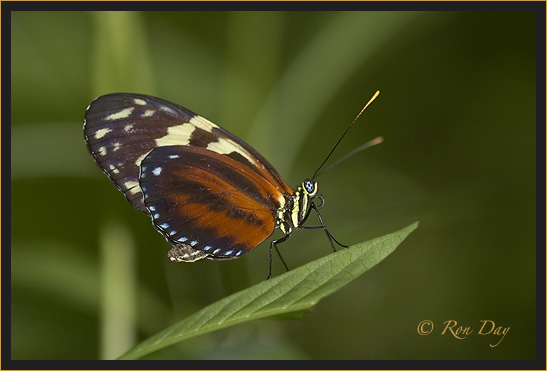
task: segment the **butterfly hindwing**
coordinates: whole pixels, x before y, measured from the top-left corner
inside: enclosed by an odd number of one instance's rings
[[[169,255],[172,260],[195,260],[205,257],[212,259],[225,259],[236,258],[249,251],[260,243],[272,233],[275,226],[274,216],[283,201],[283,196],[276,188],[255,172],[234,159],[204,148],[192,146],[164,146],[153,150],[143,160],[140,167],[140,186],[144,194],[144,202],[149,211],[155,226],[175,248],[171,250]]]

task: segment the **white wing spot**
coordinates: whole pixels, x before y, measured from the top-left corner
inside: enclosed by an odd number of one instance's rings
[[[154,206],[149,206],[148,209],[153,212],[157,210],[156,209]]]
[[[135,194],[139,192],[141,190],[137,181],[128,181],[124,183],[124,187],[132,194]]]
[[[113,130],[109,128],[103,128],[105,129],[100,129],[96,131],[95,135],[95,139],[99,139],[103,137],[107,134]]]
[[[227,255],[231,255],[233,252],[233,250],[229,250],[224,254]]]
[[[128,132],[133,128],[133,124],[128,124],[130,125],[126,125],[124,128],[124,131],[127,132]]]
[[[160,175],[162,171],[162,167],[156,167],[152,172],[155,176],[159,176]]]
[[[135,161],[135,165],[140,166],[142,161],[150,152],[150,151],[142,155]],[[143,166],[142,170],[144,171],[146,167]],[[157,140],[156,141],[157,143]]]
[[[191,241],[190,244],[192,246],[194,246],[199,242],[195,240]]]
[[[129,107],[105,117],[105,120],[114,120],[123,119],[129,117],[132,112],[134,109],[134,107]]]
[[[217,153],[227,155],[233,152],[236,152],[247,159],[250,163],[260,167],[255,158],[248,153],[245,149],[230,139],[220,138],[215,142],[211,142],[207,145],[207,149],[208,149]]]
[[[106,147],[103,146],[99,148],[98,151],[99,155],[104,156],[108,153],[107,152]]]
[[[222,249],[218,248],[214,250],[213,253],[214,254],[216,254]]]
[[[163,105],[159,108],[163,111],[169,113],[173,115],[177,114],[176,113],[173,109],[167,106]]]
[[[239,250],[236,254],[236,256],[240,256],[242,254],[242,250]]]
[[[146,101],[142,99],[138,98],[135,98],[134,101],[135,104],[140,105],[145,105],[146,103]]]
[[[201,116],[197,115],[190,119],[190,123],[197,127],[210,133],[211,133],[213,128],[218,128],[218,126],[210,121]]]
[[[183,236],[183,237],[180,238],[176,241],[180,242],[184,242],[187,241],[188,238]]]
[[[158,147],[164,146],[177,145],[188,145],[190,142],[190,138],[195,129],[195,126],[189,123],[185,123],[180,125],[169,127],[167,131],[167,135],[163,137],[156,139],[155,142]]]
[[[208,250],[212,249],[212,246],[211,246],[207,245],[209,246],[204,247],[204,251],[208,251]]]
[[[146,110],[142,115],[142,117],[150,117],[157,111],[153,110]]]
[[[165,223],[161,224],[160,227],[164,229],[168,229],[169,228],[169,224]]]
[[[118,174],[119,173],[119,169],[117,169],[114,165],[110,164],[109,166],[109,170],[114,174]]]
[[[175,159],[181,157],[177,154],[173,154],[175,155],[169,155],[168,158],[171,159]]]
[[[114,142],[113,151],[117,151],[120,147],[121,149],[121,144],[118,142],[116,142],[115,144]]]

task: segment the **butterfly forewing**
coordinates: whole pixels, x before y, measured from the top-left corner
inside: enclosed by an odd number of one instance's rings
[[[142,193],[138,182],[139,170],[138,166],[146,154],[158,146],[157,140],[168,136],[170,128],[189,122],[195,114],[162,100],[133,94],[110,94],[98,98],[87,108],[84,126],[84,136],[89,150],[100,167],[134,207],[142,212],[147,213],[142,200]]]
[[[202,117],[180,106],[161,99],[144,95],[124,93],[116,93],[98,97],[87,109],[84,124],[84,136],[89,150],[97,163],[132,205],[141,212],[148,213],[144,205],[142,192],[139,183],[139,166],[143,159],[150,151],[163,146],[180,145],[205,148],[233,159],[261,176],[266,181],[283,193],[292,194],[292,190],[286,184],[272,166],[255,150],[239,138]]]
[[[236,258],[249,251],[260,243],[272,233],[275,226],[274,215],[284,201],[283,195],[273,186],[253,171],[231,158],[201,147],[185,146],[166,146],[154,150],[142,160],[140,182],[144,195],[144,202],[150,213],[154,225],[168,240],[173,246],[184,245],[186,255],[190,249],[202,251],[210,259],[225,259]]]

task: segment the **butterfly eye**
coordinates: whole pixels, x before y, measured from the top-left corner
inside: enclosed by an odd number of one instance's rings
[[[303,186],[306,191],[308,194],[313,195],[315,194],[317,190],[316,186],[316,182],[315,182],[311,180],[306,180],[303,182]]]

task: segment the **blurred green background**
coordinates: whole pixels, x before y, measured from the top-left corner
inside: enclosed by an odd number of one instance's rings
[[[417,220],[421,226],[388,259],[305,314],[300,320],[267,319],[231,328],[189,340],[154,354],[149,358],[217,359],[535,359],[536,258],[535,12],[200,12],[12,12],[12,118],[11,147],[12,225],[11,273],[12,359],[112,359],[146,338],[215,301],[265,279],[268,267],[268,243],[263,244],[241,259],[222,262],[170,263],[166,257],[169,245],[152,227],[149,219],[133,209],[94,164],[83,143],[82,125],[85,109],[95,96],[121,91],[155,95],[190,108],[241,137],[269,159],[292,188],[311,176],[350,122],[377,89],[381,96],[370,106],[335,153],[334,159],[380,134],[386,142],[353,157],[320,176],[319,188],[327,202],[321,213],[330,231],[343,243],[352,244],[396,231]],[[321,231],[299,230],[280,248],[289,266],[296,267],[332,252],[327,239]],[[483,319],[510,330],[498,346],[501,336],[478,334]],[[460,341],[443,329],[450,319],[474,332]],[[417,334],[418,323],[425,320],[433,321],[433,332],[427,336]],[[275,257],[274,275],[283,274],[283,265]]]

